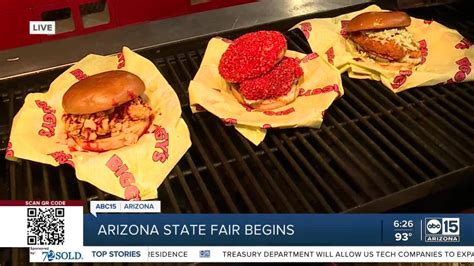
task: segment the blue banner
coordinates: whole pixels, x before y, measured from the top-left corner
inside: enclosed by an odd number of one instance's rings
[[[90,214],[84,214],[84,246],[91,246],[382,246],[438,246],[442,245],[467,246],[474,246],[474,214],[455,215],[449,214],[293,214],[100,214],[96,217]]]

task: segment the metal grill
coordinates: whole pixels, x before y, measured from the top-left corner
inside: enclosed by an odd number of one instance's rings
[[[187,86],[198,69],[208,37],[139,52],[155,63],[177,93],[182,104],[183,116],[190,129],[193,146],[174,169],[158,190],[164,211],[181,213],[216,212],[321,212],[386,211],[439,190],[441,185],[460,185],[473,175],[473,154],[474,144],[472,139],[473,83],[467,83],[429,87],[411,90],[395,95],[378,82],[350,79],[343,74],[345,93],[328,111],[321,129],[300,129],[270,130],[264,142],[258,148],[249,143],[232,128],[224,126],[219,119],[207,113],[191,114],[188,103]],[[28,161],[13,163],[1,159],[2,188],[8,190],[1,194],[4,199],[113,199],[114,197],[74,178],[73,168],[65,167],[57,168]],[[27,93],[47,90],[50,83],[63,69],[3,82],[0,91],[1,99],[0,112],[7,115],[0,116],[0,130],[1,148],[5,149],[12,118],[22,104]],[[307,53],[311,50],[299,30],[286,33],[289,49]],[[448,19],[444,24],[460,29],[466,37],[473,39],[472,22],[460,23]],[[430,9],[433,14],[445,14],[441,10],[453,10],[451,6]],[[225,37],[234,37],[241,32],[230,32]]]
[[[298,129],[270,130],[264,142],[258,147],[252,145],[232,128],[224,126],[219,119],[208,113],[191,114],[188,102],[187,86],[199,67],[209,36],[139,52],[153,61],[177,93],[182,104],[183,116],[190,130],[193,145],[159,188],[158,192],[164,212],[187,213],[217,213],[240,212],[244,213],[303,212],[331,213],[336,212],[378,212],[387,211],[451,187],[472,185],[474,156],[473,123],[474,83],[466,83],[435,86],[409,90],[395,95],[378,82],[350,79],[343,74],[345,95],[334,103],[327,112],[321,129]],[[0,199],[114,199],[114,197],[76,179],[72,168],[65,166],[57,168],[25,160],[16,164],[0,158]],[[45,91],[53,79],[65,69],[8,80],[0,83],[0,155],[3,159],[12,120],[28,93]],[[411,11],[413,16],[434,19],[460,31],[467,39],[474,40],[474,19],[459,21],[459,17],[468,18],[471,10],[453,5]],[[309,53],[310,49],[300,31],[286,32],[289,49]],[[265,28],[282,30],[295,23],[280,23],[256,27],[247,31]],[[26,254],[14,252],[13,257],[26,262]],[[242,32],[225,32],[224,37],[233,38]]]
[[[378,82],[350,79],[343,74],[345,95],[334,103],[327,112],[321,129],[298,129],[270,130],[264,142],[258,148],[249,143],[232,128],[224,126],[220,120],[208,113],[190,114],[187,86],[199,67],[209,36],[139,52],[154,62],[177,93],[182,104],[183,116],[190,130],[193,145],[159,188],[158,192],[164,212],[186,213],[229,212],[257,213],[336,212],[378,212],[387,211],[452,187],[472,186],[474,140],[473,123],[474,83],[466,83],[435,86],[409,90],[395,95]],[[53,167],[25,160],[16,164],[0,158],[0,199],[115,199],[114,197],[76,179],[72,167]],[[0,155],[3,159],[13,117],[23,103],[26,93],[46,91],[49,85],[64,69],[52,71],[0,82]],[[474,40],[474,20],[459,21],[460,16],[466,18],[472,13],[467,7],[452,5],[411,11],[411,15],[427,19],[434,19],[460,31],[467,39]],[[309,53],[310,49],[300,31],[286,32],[289,49]],[[28,254],[14,249],[12,254],[6,251],[0,252],[0,262],[27,261]],[[281,30],[295,24],[295,20],[252,28],[244,31],[266,28]],[[240,35],[243,31],[222,34],[229,39]]]

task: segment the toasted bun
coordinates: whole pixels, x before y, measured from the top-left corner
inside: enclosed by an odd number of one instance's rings
[[[408,59],[404,59],[404,61],[390,61],[383,57],[379,55],[371,53],[367,53],[363,55],[361,54],[359,55],[363,58],[369,58],[376,62],[377,63],[382,67],[385,69],[390,70],[397,71],[397,72],[403,69],[411,69],[418,65],[421,61],[421,58]]]
[[[145,85],[139,77],[129,72],[120,70],[114,70],[93,75],[79,81],[71,86],[66,92],[63,97],[62,103],[65,113],[74,114],[89,114],[107,110],[136,98],[145,91]]]
[[[408,27],[411,23],[411,17],[404,12],[398,11],[394,11],[392,12],[369,12],[363,13],[353,18],[347,25],[346,32],[352,32],[366,30],[373,30],[393,28],[400,27]]]
[[[266,99],[261,101],[251,102],[247,101],[239,91],[237,84],[231,84],[231,91],[234,97],[241,103],[260,111],[272,110],[286,105],[292,102],[297,98],[298,94],[297,86],[299,78],[294,81],[294,82],[290,90],[286,95],[275,98]]]
[[[420,63],[414,62],[391,62],[387,63],[383,62],[379,62],[379,65],[388,70],[393,70],[399,72],[397,71],[403,70],[412,69],[418,65]]]
[[[76,144],[81,150],[97,152],[102,152],[122,148],[122,147],[135,144],[142,135],[147,131],[149,127],[151,122],[151,118],[147,118],[149,119],[143,120],[133,121],[133,125],[132,125],[124,132],[117,136],[105,138],[98,139],[93,141],[85,141],[75,137],[73,138]]]
[[[391,61],[381,55],[376,54],[367,52],[367,57],[371,58],[377,62],[381,63],[382,64],[388,64],[406,67],[418,65],[421,61],[421,57],[415,58],[410,58],[407,56],[398,61]]]

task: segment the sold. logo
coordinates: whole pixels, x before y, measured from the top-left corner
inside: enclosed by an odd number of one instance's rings
[[[51,262],[52,261],[73,261],[82,260],[83,258],[81,252],[55,252],[51,250],[43,252],[42,253],[43,257],[43,261]]]

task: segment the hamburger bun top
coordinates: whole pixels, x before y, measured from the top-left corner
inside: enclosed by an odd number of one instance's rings
[[[352,32],[366,30],[373,30],[393,28],[400,27],[408,27],[411,23],[411,18],[405,12],[397,11],[391,11],[387,12],[384,11],[380,12],[368,12],[360,14],[352,19],[347,25],[346,32]]]
[[[93,75],[79,81],[71,86],[64,95],[62,101],[62,105],[65,112],[69,114],[90,114],[111,109],[117,106],[127,102],[137,97],[145,91],[145,85],[139,77],[129,72],[120,70],[114,70]]]

